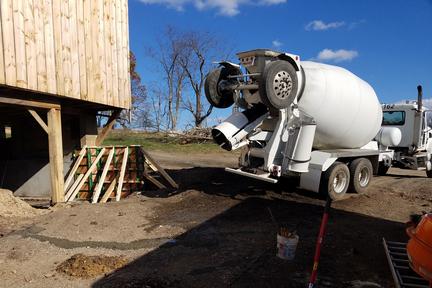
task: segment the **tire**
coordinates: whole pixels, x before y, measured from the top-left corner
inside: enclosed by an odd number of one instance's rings
[[[377,174],[380,176],[382,176],[386,175],[390,167],[390,166],[385,165],[381,162],[380,161],[378,168]]]
[[[339,200],[343,199],[348,189],[350,181],[350,172],[346,164],[340,162],[336,162],[328,168],[324,173],[320,184],[320,193],[323,195],[327,195],[333,200]]]
[[[372,180],[373,176],[373,168],[371,163],[369,159],[363,158],[359,158],[352,161],[349,166],[351,181],[348,190],[350,193],[365,194],[369,185]]]
[[[241,72],[235,70],[237,69],[224,67],[220,67],[215,69],[208,73],[205,79],[204,85],[205,95],[207,99],[210,104],[217,108],[227,108],[234,104],[234,91],[225,90],[221,90],[219,84],[223,81],[230,81],[228,78],[229,75],[237,75]],[[236,79],[232,79],[233,82],[236,83]]]
[[[282,60],[277,60],[267,64],[262,75],[259,86],[259,91],[261,102],[265,104],[270,109],[277,110],[287,108],[294,100],[297,94],[298,88],[298,80],[296,70],[289,62]]]

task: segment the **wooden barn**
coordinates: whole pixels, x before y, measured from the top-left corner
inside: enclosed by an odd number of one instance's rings
[[[12,190],[18,195],[29,196],[51,195],[52,203],[64,202],[64,174],[68,167],[71,152],[85,145],[98,145],[109,130],[122,109],[130,109],[131,104],[128,25],[128,0],[1,0],[0,11],[0,187]],[[96,119],[100,111],[112,111],[107,124],[98,134]]]

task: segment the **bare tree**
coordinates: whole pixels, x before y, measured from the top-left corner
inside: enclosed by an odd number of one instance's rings
[[[180,107],[185,75],[184,71],[181,69],[178,60],[184,49],[181,36],[173,27],[168,26],[163,34],[163,38],[159,39],[157,49],[148,49],[148,54],[159,63],[165,78],[166,84],[167,115],[169,120],[168,129],[175,130],[177,129],[177,125],[180,112]]]
[[[202,126],[203,122],[211,113],[213,107],[210,105],[205,105],[203,98],[203,89],[206,73],[209,69],[211,63],[210,59],[214,57],[218,52],[218,44],[214,36],[208,33],[194,32],[188,32],[183,37],[184,45],[184,50],[179,60],[181,66],[185,72],[187,80],[192,90],[193,95],[192,99],[188,98],[183,101],[185,109],[191,113],[194,118],[195,126],[198,127]]]

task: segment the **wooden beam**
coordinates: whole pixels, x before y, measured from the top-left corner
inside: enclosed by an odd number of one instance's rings
[[[86,180],[97,166],[97,164],[101,158],[104,154],[105,150],[105,148],[102,148],[95,160],[89,168],[85,174],[83,178],[75,188],[74,190],[70,189],[69,190],[66,195],[68,199],[68,202],[73,200],[76,196],[84,184]]]
[[[151,163],[150,167],[154,166],[161,175],[173,188],[177,189],[179,188],[178,185],[166,172],[148,153],[141,147],[142,148],[140,148],[146,160]]]
[[[31,107],[47,109],[59,109],[61,108],[59,104],[44,102],[37,101],[31,100],[27,100],[12,98],[0,97],[0,103],[5,104],[16,105],[20,106]]]
[[[48,132],[49,134],[49,130],[47,125],[44,121],[36,111],[31,109],[28,109],[28,111],[39,124],[47,134]]]
[[[166,189],[168,188],[152,176],[144,172],[144,177],[160,189]]]
[[[128,158],[129,152],[129,147],[126,147],[124,151],[121,168],[120,173],[119,180],[116,193],[116,201],[119,201],[121,196],[121,193],[123,185],[124,177],[125,175]]]
[[[50,174],[51,176],[51,199],[53,204],[60,202],[64,202],[64,191],[63,158],[62,133],[62,129],[61,114],[60,110],[52,108],[48,112],[48,124],[49,132],[48,130],[49,148]]]
[[[117,110],[113,112],[109,118],[106,124],[99,133],[96,140],[96,145],[99,146],[100,146],[105,139],[108,134],[112,129],[114,125],[116,120],[119,116],[121,112],[121,110]]]
[[[100,203],[106,203],[114,189],[117,182],[117,179],[114,179],[111,183],[110,185],[104,194],[101,200],[100,199]]]
[[[92,203],[97,203],[98,200],[104,184],[105,179],[112,161],[115,150],[113,147],[110,151],[104,166],[103,171],[95,190],[94,195],[93,193]]]
[[[72,192],[75,191],[76,188],[83,178],[84,176],[84,174],[79,174],[77,178],[73,184],[72,185],[70,189],[69,188],[70,193],[65,193],[65,201],[68,202]]]
[[[84,157],[87,150],[87,146],[84,146],[79,153],[78,158],[75,162],[74,165],[70,171],[68,176],[65,182],[65,183],[64,187],[65,193],[68,188],[83,158]]]

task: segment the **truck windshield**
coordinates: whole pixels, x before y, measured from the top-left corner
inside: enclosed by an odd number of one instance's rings
[[[405,121],[405,112],[403,111],[384,111],[383,114],[383,118],[382,125],[404,125]]]

